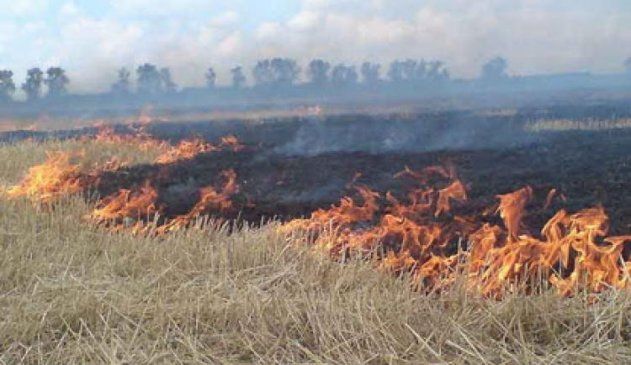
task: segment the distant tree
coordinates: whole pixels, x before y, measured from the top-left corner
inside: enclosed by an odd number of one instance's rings
[[[426,81],[430,79],[429,73],[430,73],[431,64],[435,63],[440,64],[440,61],[431,62],[427,62],[426,60],[422,59],[419,61],[413,61],[415,66],[409,71],[410,75],[409,77],[411,81]]]
[[[506,71],[508,67],[508,63],[507,60],[501,57],[497,57],[492,59],[487,62],[482,66],[480,78],[484,80],[494,81],[504,79],[508,77]]]
[[[69,83],[69,78],[67,77],[64,69],[60,67],[51,67],[46,71],[47,77],[45,81],[48,88],[48,97],[58,97],[67,94],[67,86]]]
[[[388,76],[391,82],[396,83],[413,83],[415,84],[432,83],[449,79],[449,73],[442,61],[429,61],[423,60],[417,61],[409,59],[407,60],[396,60],[391,63],[388,73]]]
[[[254,79],[254,83],[259,86],[268,86],[274,83],[274,77],[272,69],[270,60],[266,59],[267,60],[262,60],[258,61],[252,70],[252,74]]]
[[[156,66],[152,64],[147,63],[138,67],[136,71],[137,75],[137,88],[139,94],[148,95],[154,95],[159,94],[163,92],[163,76],[158,70]]]
[[[232,80],[232,84],[233,88],[238,89],[240,89],[244,87],[246,82],[246,78],[243,72],[242,66],[238,66],[231,69]]]
[[[347,86],[357,84],[358,79],[358,75],[356,70],[354,66],[347,66],[343,64],[337,64],[333,69],[331,75],[331,83],[342,86]]]
[[[300,74],[300,68],[295,60],[290,59],[275,58],[271,60],[271,67],[274,74],[274,78],[276,86],[288,87],[294,85],[298,78]]]
[[[388,77],[392,82],[397,83],[410,82],[416,79],[418,71],[417,68],[418,63],[413,60],[394,60],[390,65],[388,72]]]
[[[388,72],[388,77],[392,83],[400,83],[406,80],[403,67],[403,62],[398,60],[394,60],[390,65]]]
[[[626,72],[631,75],[631,57],[630,57],[625,60],[624,64]]]
[[[275,58],[258,61],[252,71],[256,86],[277,87],[289,87],[295,83],[300,73],[300,69],[296,62],[291,59]]]
[[[381,79],[381,74],[380,76],[381,69],[381,65],[376,63],[364,62],[361,67],[361,71],[363,82],[367,85],[376,85],[380,83]]]
[[[419,79],[419,66],[418,62],[410,59],[403,61],[401,65],[403,76],[406,81],[410,81],[412,82]],[[424,62],[420,67],[422,70],[425,66]]]
[[[160,70],[160,74],[162,83],[162,90],[163,92],[168,94],[172,94],[177,92],[177,84],[173,81],[170,69],[168,68],[163,68]]]
[[[27,71],[27,77],[21,88],[26,94],[28,101],[33,101],[39,99],[41,95],[41,91],[42,85],[44,81],[43,72],[38,68],[32,68]]]
[[[120,95],[126,95],[130,94],[131,90],[131,81],[130,83],[131,74],[128,69],[124,68],[118,69],[118,80],[112,85],[111,89],[112,93]]]
[[[213,68],[211,66],[207,71],[205,75],[206,83],[207,88],[212,89],[214,89],[216,85],[217,75]]]
[[[329,79],[329,71],[331,67],[330,63],[320,59],[315,59],[310,62],[307,71],[307,76],[311,84],[319,86],[322,86],[328,83]]]
[[[437,61],[430,61],[428,64],[424,61],[421,62],[424,70],[424,75],[425,79],[432,81],[440,81],[449,80],[450,76],[449,72],[442,61],[435,60]]]
[[[13,72],[9,70],[0,70],[0,102],[6,102],[11,101],[13,93],[15,92],[16,88],[15,84],[13,80]]]

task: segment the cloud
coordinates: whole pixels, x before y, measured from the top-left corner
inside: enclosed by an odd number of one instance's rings
[[[313,11],[308,10],[304,10],[299,13],[288,21],[288,25],[291,30],[298,31],[307,31],[315,29],[318,25],[322,19],[321,13]]]
[[[509,59],[511,72],[523,74],[586,70],[601,72],[619,71],[623,60],[630,56],[627,45],[631,43],[631,7],[620,1],[559,0],[554,2],[539,0],[480,0],[475,2],[462,0],[398,0],[270,0],[264,16],[251,12],[251,2],[244,0],[167,0],[157,3],[152,0],[110,0],[107,9],[96,14],[83,3],[70,0],[53,5],[45,0],[15,0],[8,4],[9,17],[0,18],[0,60],[21,74],[27,67],[38,64],[45,67],[58,63],[67,68],[72,78],[72,89],[82,91],[107,89],[115,76],[115,70],[122,66],[133,67],[144,61],[171,67],[175,78],[182,86],[203,84],[203,75],[207,67],[214,66],[219,72],[219,81],[228,82],[228,69],[237,63],[249,68],[259,58],[276,56],[293,57],[303,64],[316,57],[328,58],[333,62],[360,62],[371,59],[386,64],[395,58],[443,59],[456,77],[472,77],[477,75],[480,65],[498,54]]]
[[[514,1],[484,0],[473,2],[460,0],[444,1],[430,0],[423,2],[402,0],[395,3],[381,0],[364,1],[354,0],[303,0],[303,11],[283,24],[275,24],[273,31],[259,47],[273,47],[276,52],[287,53],[297,58],[311,57],[316,53],[324,57],[354,61],[365,59],[374,59],[384,63],[396,57],[427,58],[445,59],[455,75],[473,78],[486,60],[497,55],[503,55],[511,61],[511,70],[516,73],[528,73],[574,71],[590,69],[599,72],[610,72],[619,70],[626,51],[622,45],[631,43],[631,30],[627,25],[631,20],[631,10],[624,13],[614,1],[604,1],[600,5],[580,0],[573,2],[561,0],[554,4],[541,0],[518,0]],[[283,35],[279,41],[275,34]]]
[[[201,12],[210,12],[216,9],[218,6],[223,5],[221,1],[205,0],[162,0],[158,2],[153,0],[110,0],[113,11],[119,15],[142,17],[154,16],[158,17],[190,15],[198,14]]]
[[[59,14],[63,17],[72,17],[77,16],[80,14],[80,10],[77,6],[74,1],[68,1],[61,6],[59,10]]]
[[[27,16],[32,16],[45,13],[49,7],[51,1],[47,0],[12,0],[6,2],[3,6],[3,15],[9,17],[16,16],[20,17]]]
[[[228,26],[236,24],[240,20],[240,16],[237,12],[233,10],[229,10],[211,19],[210,24],[216,27],[221,27]]]

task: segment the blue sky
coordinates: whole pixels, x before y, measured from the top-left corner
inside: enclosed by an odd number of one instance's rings
[[[620,72],[624,58],[631,56],[631,1],[627,0],[396,0],[71,0],[1,0],[4,10],[0,15],[0,67],[14,70],[19,83],[28,67],[61,65],[67,69],[72,80],[72,88],[77,91],[94,91],[107,89],[119,67],[133,68],[144,61],[172,67],[175,78],[182,85],[201,84],[205,68],[212,65],[220,72],[220,82],[227,82],[227,69],[236,64],[250,66],[256,59],[278,55],[296,58],[303,63],[314,57],[324,57],[336,62],[358,62],[374,60],[384,63],[400,57],[443,59],[455,76],[474,77],[484,61],[497,55],[508,57],[511,73],[524,74],[570,71]]]

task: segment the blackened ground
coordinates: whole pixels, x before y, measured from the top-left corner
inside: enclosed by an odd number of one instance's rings
[[[240,152],[226,151],[199,156],[193,160],[166,165],[137,166],[104,175],[97,189],[103,195],[115,192],[121,188],[133,188],[141,185],[147,180],[155,181],[160,194],[160,200],[167,208],[167,215],[183,214],[197,201],[199,187],[210,185],[220,187],[222,182],[221,172],[230,169],[236,170],[241,189],[235,200],[241,217],[256,222],[263,217],[279,217],[283,219],[307,215],[317,208],[326,208],[354,190],[348,186],[358,172],[362,174],[356,183],[366,185],[380,192],[391,191],[402,198],[410,185],[405,179],[394,179],[393,175],[405,168],[418,169],[429,166],[449,162],[456,166],[459,176],[470,188],[471,203],[461,211],[467,214],[478,214],[497,202],[495,195],[510,192],[527,185],[533,186],[536,194],[526,220],[529,226],[539,228],[557,209],[566,208],[571,212],[601,204],[605,207],[611,218],[614,233],[631,232],[631,131],[619,130],[602,132],[567,132],[546,134],[545,141],[511,148],[424,152],[389,152],[385,153],[345,152],[326,153],[314,156],[291,156],[275,153],[271,147],[251,146]],[[568,198],[566,204],[557,199],[547,212],[540,209],[550,188],[556,188]]]
[[[526,132],[524,127],[535,121],[543,120],[602,121],[631,118],[631,108],[629,103],[610,100],[598,103],[581,105],[571,104],[555,104],[552,100],[548,106],[533,106],[510,110],[429,110],[409,113],[338,115],[295,117],[201,121],[194,120],[173,122],[161,121],[159,117],[150,124],[131,126],[120,125],[116,127],[120,133],[133,132],[133,128],[142,128],[158,138],[167,139],[173,142],[194,136],[213,141],[231,133],[247,144],[261,146],[283,154],[296,155],[313,155],[330,152],[359,151],[373,153],[398,152],[421,152],[460,149],[511,148],[545,141],[546,135]],[[37,140],[50,139],[62,139],[93,135],[99,132],[98,128],[88,127],[83,129],[54,131],[22,131],[0,132],[0,143],[9,143],[29,138]]]

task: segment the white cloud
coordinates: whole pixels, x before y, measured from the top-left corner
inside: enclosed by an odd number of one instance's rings
[[[302,59],[319,56],[340,60],[357,61],[363,59],[374,59],[385,63],[396,57],[437,58],[445,60],[456,75],[470,77],[476,75],[481,64],[491,57],[502,55],[510,59],[512,72],[523,73],[574,71],[589,69],[602,72],[618,71],[627,51],[622,45],[631,43],[631,13],[617,13],[605,8],[591,9],[589,4],[574,9],[568,1],[560,0],[556,8],[544,0],[515,0],[508,5],[505,1],[495,0],[468,1],[460,0],[445,1],[429,0],[420,5],[418,1],[348,0],[303,0],[303,11],[284,23],[266,24],[258,29],[259,47]]]
[[[242,50],[243,44],[242,36],[240,32],[234,32],[221,40],[217,46],[217,56],[224,57],[237,57],[240,50]]]
[[[292,18],[288,21],[288,25],[292,30],[299,31],[309,31],[315,29],[322,20],[322,14],[318,12],[308,10],[304,10],[299,13]]]
[[[235,11],[229,10],[211,19],[210,24],[215,27],[221,27],[234,25],[238,22],[240,18],[239,14]]]
[[[48,8],[50,4],[50,0],[11,0],[3,4],[3,12],[5,16],[31,16],[39,14],[43,14]]]
[[[278,37],[280,36],[282,31],[283,31],[283,27],[279,23],[275,22],[267,22],[260,25],[256,31],[256,37],[260,40],[274,41]]]
[[[211,13],[231,2],[227,1],[207,0],[162,0],[158,1],[152,0],[110,0],[113,10],[119,14],[128,16],[145,17],[149,16],[166,17],[189,15],[197,15],[201,13]]]
[[[248,12],[248,0],[166,0],[159,3],[153,0],[110,0],[111,8],[102,15],[90,15],[74,0],[67,0],[58,6],[55,21],[42,21],[41,10],[51,8],[47,0],[14,0],[8,6],[10,14],[28,16],[30,21],[19,23],[12,18],[0,20],[0,60],[21,73],[29,66],[39,64],[44,67],[56,62],[67,68],[73,79],[72,86],[76,91],[109,88],[116,68],[126,65],[131,67],[141,62],[151,62],[172,68],[175,78],[183,85],[203,83],[203,72],[211,65],[218,67],[221,80],[228,81],[227,71],[233,65],[251,66],[257,58],[277,56],[292,57],[304,64],[314,57],[327,58],[334,62],[359,62],[370,60],[387,63],[396,58],[424,58],[445,60],[455,76],[475,76],[484,60],[501,54],[509,59],[511,71],[517,73],[572,71],[588,69],[605,72],[620,71],[622,60],[630,56],[627,45],[631,43],[631,13],[620,10],[613,0],[599,2],[559,0],[553,3],[545,0],[481,0],[477,1],[451,0],[301,0],[298,11],[274,18],[252,20],[257,15]]]
[[[80,11],[74,1],[69,1],[65,3],[60,7],[59,12],[60,16],[65,17],[72,17],[80,15]]]

